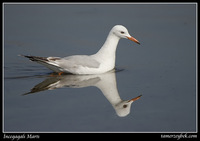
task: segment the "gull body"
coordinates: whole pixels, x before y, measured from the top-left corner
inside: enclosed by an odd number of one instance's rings
[[[115,65],[116,55],[116,50],[118,43],[121,38],[126,38],[140,44],[138,40],[131,36],[128,31],[124,26],[120,25],[117,25],[113,27],[109,33],[105,42],[101,48],[98,52],[92,55],[78,55],[70,56],[62,58],[58,57],[40,57],[34,56],[20,55],[28,58],[32,61],[34,61],[41,64],[54,71],[59,73],[61,72],[75,74],[99,74],[107,72],[113,69],[114,69]]]

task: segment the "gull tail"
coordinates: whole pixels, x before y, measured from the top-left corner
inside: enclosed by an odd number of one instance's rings
[[[59,57],[54,57],[56,58],[51,57],[49,58],[51,59],[47,59],[50,57],[40,57],[27,55],[18,55],[21,56],[28,58],[30,61],[33,61],[43,65],[48,68],[54,71],[55,72],[61,72],[61,69],[54,61],[59,59]]]
[[[35,61],[45,62],[50,61],[45,57],[40,57],[34,56],[24,55],[18,55],[21,56],[28,58],[30,59],[28,60]]]

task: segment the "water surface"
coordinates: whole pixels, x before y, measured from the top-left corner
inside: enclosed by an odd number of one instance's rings
[[[196,5],[192,4],[114,4],[110,5],[100,4],[83,5],[79,4],[4,4],[4,98],[4,121],[3,128],[5,132],[196,132]],[[103,44],[111,28],[117,24],[121,24],[127,27],[131,35],[140,41],[141,45],[138,45],[126,39],[121,39],[118,46],[116,60],[116,68],[121,71],[107,73],[97,76],[83,76],[77,78],[73,76],[51,76],[51,71],[40,65],[18,56],[18,54],[41,56],[58,56],[62,57],[70,55],[81,54],[92,54],[97,52]],[[123,104],[131,99],[143,94],[141,98],[131,104]]]

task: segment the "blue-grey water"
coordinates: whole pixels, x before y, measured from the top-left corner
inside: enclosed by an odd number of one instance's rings
[[[196,132],[196,126],[196,37],[196,4],[4,4],[4,55],[4,61],[3,122],[3,130],[6,132]],[[136,44],[127,39],[121,39],[117,47],[116,65],[117,71],[95,76],[82,76],[78,77],[69,75],[57,76],[50,70],[37,63],[28,61],[28,59],[18,56],[20,54],[40,56],[46,57],[51,56],[57,56],[64,57],[69,55],[84,54],[92,54],[97,52],[103,44],[111,28],[117,24],[121,24],[127,27],[131,35],[140,41],[141,45]],[[140,95],[143,96],[131,104],[125,105],[122,103]],[[122,100],[117,104],[116,99]]]

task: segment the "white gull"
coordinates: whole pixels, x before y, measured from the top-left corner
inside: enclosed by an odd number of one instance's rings
[[[20,55],[28,58],[32,61],[34,61],[41,64],[54,71],[55,72],[59,73],[59,75],[63,73],[80,74],[99,74],[107,72],[115,68],[116,49],[120,38],[126,38],[140,44],[138,40],[131,36],[128,31],[124,26],[120,25],[117,25],[113,27],[109,33],[105,42],[101,48],[96,54],[90,55],[77,55],[65,57],[64,58],[58,57],[38,57],[36,56]]]

